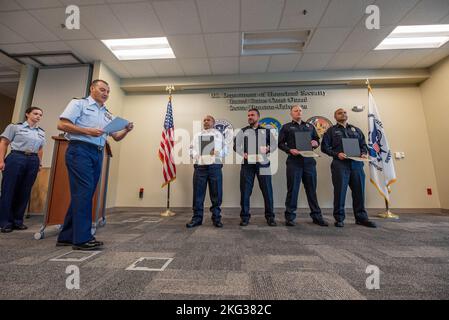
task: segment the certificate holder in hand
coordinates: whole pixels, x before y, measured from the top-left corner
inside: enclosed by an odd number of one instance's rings
[[[210,135],[200,135],[199,138],[200,155],[200,159],[199,160],[200,164],[206,165],[214,163],[215,159],[215,147],[214,136]]]
[[[347,158],[356,161],[369,161],[369,159],[367,158],[362,158],[361,156],[361,152],[358,139],[354,138],[342,138],[343,148],[343,152],[346,154]]]
[[[115,117],[110,123],[103,128],[103,131],[108,134],[114,133],[122,130],[126,128],[126,127],[129,123],[129,121],[120,117]]]
[[[295,148],[300,151],[300,155],[304,157],[318,157],[319,155],[314,152],[313,151],[311,141],[311,133],[307,131],[303,132],[299,131],[300,132],[295,132]]]

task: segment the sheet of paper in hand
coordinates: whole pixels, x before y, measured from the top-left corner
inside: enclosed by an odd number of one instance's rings
[[[114,133],[123,130],[129,123],[129,121],[120,117],[115,117],[110,123],[103,128],[103,131],[108,134]]]

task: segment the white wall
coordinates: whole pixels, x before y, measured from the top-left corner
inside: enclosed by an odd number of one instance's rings
[[[417,86],[416,87],[374,89],[374,93],[389,140],[392,150],[405,152],[406,158],[395,162],[398,180],[392,187],[392,207],[401,208],[440,208],[440,201],[437,191],[431,196],[426,195],[426,188],[430,187],[436,191],[437,187],[420,90]],[[166,108],[167,95],[129,95],[124,97],[123,117],[135,122],[135,129],[123,143],[120,149],[117,183],[117,192],[114,198],[114,206],[123,207],[160,207],[165,206],[166,190],[160,188],[162,181],[161,164],[157,155]],[[200,121],[205,114],[211,114],[218,119],[223,118],[228,120],[236,127],[246,126],[246,111],[229,111],[225,99],[212,99],[209,94],[202,94],[174,94],[173,101],[175,128],[184,128],[192,132],[192,120]],[[326,97],[312,99],[304,113],[305,120],[314,115],[322,115],[334,121],[333,112],[338,106],[349,107],[356,105],[367,105],[367,89],[327,89]],[[171,203],[172,207],[190,207],[192,200],[192,165],[178,165],[177,170],[177,180],[172,184]],[[318,159],[318,195],[322,208],[331,208],[333,200],[330,167],[331,159],[324,155]],[[238,207],[240,198],[239,185],[239,165],[226,165],[224,169],[224,207]],[[285,162],[286,156],[282,153],[278,172],[273,178],[275,207],[283,207],[286,193]],[[367,178],[367,207],[384,208],[384,202]],[[367,131],[366,111],[362,113],[349,112],[350,122]],[[290,120],[288,111],[262,111],[262,117],[271,116],[284,123]],[[263,199],[256,183],[252,199],[252,207],[263,207]],[[138,191],[141,186],[145,188],[145,199],[138,199]],[[306,200],[302,189],[300,201],[300,207],[306,207]],[[346,204],[351,205],[350,195]]]
[[[51,137],[62,133],[57,130],[57,124],[60,115],[72,98],[81,98],[85,96],[88,83],[89,69],[87,65],[80,67],[60,68],[44,69],[40,69],[38,74],[32,102],[32,105],[43,109],[44,113],[43,117],[39,125],[45,130],[47,143],[44,148],[43,167],[51,167],[54,141]]]
[[[449,127],[448,123],[449,117],[449,59],[445,59],[431,69],[431,77],[421,85],[421,90],[428,130],[430,138],[429,142],[431,147],[435,169],[437,173],[437,182],[442,209],[449,209],[449,147]]]

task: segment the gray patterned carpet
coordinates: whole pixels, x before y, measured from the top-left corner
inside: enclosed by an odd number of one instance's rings
[[[380,226],[377,230],[354,225],[353,217],[347,217],[346,228],[338,229],[332,226],[324,228],[314,225],[306,215],[302,214],[296,227],[286,227],[279,217],[277,227],[267,226],[262,215],[253,215],[250,226],[244,228],[239,226],[238,210],[227,210],[223,217],[224,229],[213,228],[208,213],[201,227],[186,230],[185,224],[190,218],[190,212],[178,212],[175,217],[163,218],[156,212],[120,212],[109,215],[106,226],[98,230],[97,239],[105,241],[105,249],[89,258],[90,253],[71,252],[71,247],[56,248],[54,227],[49,227],[45,239],[37,241],[32,236],[39,228],[42,216],[34,216],[26,220],[29,230],[0,235],[0,299],[383,299],[449,299],[449,216],[432,214],[403,214],[398,222],[373,219]],[[66,289],[66,268],[70,265],[77,265],[80,271],[80,290]],[[366,289],[367,265],[376,265],[380,270],[380,289]],[[332,222],[331,216],[326,215],[327,221]]]

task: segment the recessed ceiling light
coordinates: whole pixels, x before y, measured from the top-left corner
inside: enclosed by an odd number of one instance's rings
[[[154,59],[165,59],[176,58],[170,46],[166,37],[157,37],[155,38],[145,38],[121,39],[101,40],[119,60],[131,60]]]
[[[244,32],[242,35],[242,55],[267,55],[282,54],[301,53],[311,33],[310,30],[303,30],[301,31],[286,31],[264,32]]]
[[[397,26],[374,50],[409,49],[434,48],[438,48],[445,44],[449,39],[449,25],[416,25],[412,26]]]

